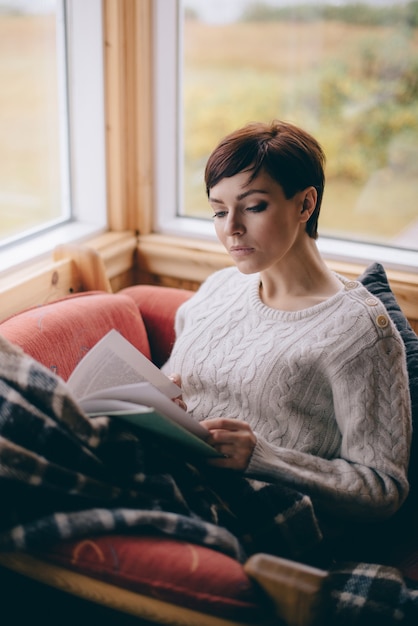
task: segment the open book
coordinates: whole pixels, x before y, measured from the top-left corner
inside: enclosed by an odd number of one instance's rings
[[[75,368],[67,382],[69,387],[81,408],[86,414],[92,416],[105,415],[125,420],[141,428],[154,433],[161,437],[165,437],[196,455],[211,457],[222,456],[205,441],[208,437],[208,431],[172,400],[181,394],[180,388],[175,384],[116,330],[112,330],[93,346]]]

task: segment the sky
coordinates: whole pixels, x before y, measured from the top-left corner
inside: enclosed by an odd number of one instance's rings
[[[0,10],[9,9],[21,11],[25,11],[37,13],[46,13],[53,12],[55,8],[56,2],[55,0],[0,0]]]
[[[226,23],[237,19],[246,5],[255,4],[258,0],[184,0],[185,6],[192,8],[198,11],[200,18],[205,21],[211,23]],[[269,4],[276,7],[285,6],[293,6],[303,4],[325,4],[341,5],[360,2],[361,1],[367,4],[377,6],[385,6],[397,4],[401,5],[405,4],[405,0],[259,0],[264,4]]]
[[[186,6],[196,9],[203,20],[212,23],[226,23],[237,19],[245,6],[249,4],[254,4],[257,0],[183,0]],[[56,0],[0,0],[0,9],[9,8],[40,13],[53,11],[56,4]],[[269,4],[273,6],[284,6],[306,4],[334,4],[334,5],[355,3],[359,0],[259,0],[261,2]],[[405,4],[405,0],[360,0],[370,5],[383,6],[393,4]],[[174,0],[165,0],[171,2]]]

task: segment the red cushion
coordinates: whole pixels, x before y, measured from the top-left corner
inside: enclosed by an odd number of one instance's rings
[[[121,290],[119,293],[128,295],[134,300],[140,311],[147,329],[153,362],[160,367],[165,363],[169,356],[175,339],[174,324],[175,315],[179,306],[193,295],[193,291],[182,289],[151,285],[138,285]]]
[[[66,380],[76,365],[91,347],[110,330],[114,328],[118,331],[144,354],[150,359],[150,350],[146,330],[141,316],[133,300],[125,295],[91,292],[75,294],[49,304],[27,310],[11,317],[0,324],[0,334],[13,343],[18,345],[28,354]]]
[[[40,557],[92,577],[147,596],[183,607],[226,618],[256,622],[266,614],[265,598],[248,577],[239,563],[235,560],[211,549],[186,542],[163,537],[152,537],[109,535],[110,536],[90,537],[68,542],[62,542],[41,553]]]

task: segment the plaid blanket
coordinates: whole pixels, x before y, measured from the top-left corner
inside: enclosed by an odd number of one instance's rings
[[[56,541],[103,533],[161,533],[211,547],[244,562],[251,553],[264,552],[302,560],[321,544],[322,534],[310,499],[303,494],[275,485],[247,479],[233,472],[203,469],[163,446],[155,439],[120,421],[106,417],[90,418],[83,413],[61,379],[0,337],[0,525],[0,550],[38,550]],[[398,570],[368,563],[348,563],[332,567],[324,586],[322,613],[317,624],[329,624],[365,626],[397,624],[412,626],[418,625],[418,585],[404,580]]]
[[[418,626],[418,583],[405,580],[397,569],[379,564],[357,563],[346,563],[332,567],[325,582],[322,595],[324,601],[318,624],[324,625],[353,626]]]
[[[2,504],[0,511],[0,550],[34,550],[54,541],[101,533],[158,532],[212,547],[243,562],[249,554],[261,551],[288,556],[299,556],[320,542],[321,535],[310,499],[304,495],[279,486],[247,479],[234,472],[199,467],[196,463],[179,457],[178,451],[168,448],[155,438],[120,420],[103,417],[90,418],[81,411],[64,381],[0,337],[0,496]]]

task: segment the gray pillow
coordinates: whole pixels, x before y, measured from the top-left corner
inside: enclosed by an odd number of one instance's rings
[[[412,490],[418,482],[418,431],[418,397],[418,337],[410,325],[407,319],[403,313],[389,285],[386,273],[382,265],[378,263],[372,263],[358,279],[371,293],[382,301],[399,332],[405,345],[412,409],[413,439],[412,438],[411,458],[409,470],[409,478]]]

